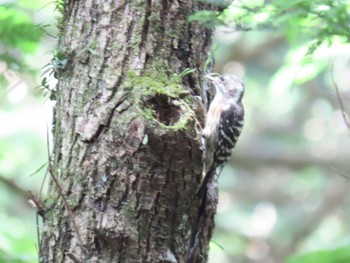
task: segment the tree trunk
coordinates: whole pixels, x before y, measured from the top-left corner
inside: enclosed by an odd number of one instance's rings
[[[216,191],[210,201],[196,199],[196,190],[202,178],[202,156],[199,137],[204,117],[203,95],[201,81],[204,74],[201,70],[207,55],[210,43],[210,31],[187,21],[189,15],[206,6],[194,0],[137,0],[115,1],[67,0],[64,6],[57,56],[66,66],[59,69],[54,120],[54,146],[51,164],[52,179],[49,195],[45,203],[44,227],[40,247],[40,262],[205,262],[212,231],[216,200]],[[197,70],[187,75],[186,68]]]

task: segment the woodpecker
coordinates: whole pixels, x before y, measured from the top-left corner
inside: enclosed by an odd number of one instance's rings
[[[231,155],[232,151],[235,146],[244,124],[244,108],[242,102],[242,98],[244,94],[244,84],[239,78],[233,75],[228,74],[219,76],[207,75],[205,76],[212,82],[216,89],[216,93],[210,105],[207,113],[205,126],[202,132],[202,140],[204,151],[203,159],[204,163],[204,168],[203,173],[204,179],[201,188],[205,187],[209,179],[220,174],[222,168]]]

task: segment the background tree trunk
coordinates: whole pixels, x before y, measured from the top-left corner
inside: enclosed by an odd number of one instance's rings
[[[210,31],[187,22],[187,17],[197,10],[204,8],[204,4],[193,1],[142,0],[124,1],[71,1],[65,3],[57,54],[69,60],[66,67],[58,72],[57,101],[54,118],[54,146],[52,160],[52,171],[62,189],[63,194],[59,193],[57,186],[51,182],[50,194],[45,203],[44,228],[41,241],[41,262],[205,262],[213,225],[213,204],[208,205],[205,200],[196,200],[195,192],[201,179],[202,167],[199,133],[204,116],[201,83],[203,75],[201,68],[206,58],[210,43]],[[186,68],[197,69],[194,73],[184,76],[180,74]],[[68,210],[62,196],[67,198]],[[77,226],[77,232],[74,226],[74,220]]]

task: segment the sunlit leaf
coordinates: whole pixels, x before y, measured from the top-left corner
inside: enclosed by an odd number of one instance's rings
[[[8,47],[13,48],[18,48],[25,52],[31,53],[37,48],[38,42],[43,33],[37,29],[35,25],[31,21],[29,15],[22,11],[16,9],[10,5],[2,5],[0,8],[0,40],[2,44]]]
[[[219,17],[220,13],[215,11],[199,11],[192,15],[188,18],[189,22],[197,21],[201,23],[206,26],[211,27],[215,25],[222,25],[224,24],[222,20]]]
[[[294,256],[290,258],[285,262],[288,263],[346,263],[350,262],[350,247],[348,244],[347,246],[326,250],[321,250],[313,252],[308,253],[303,255]]]

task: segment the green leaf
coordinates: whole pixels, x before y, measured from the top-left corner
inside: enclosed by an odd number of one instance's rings
[[[210,53],[203,66],[203,71],[206,72],[209,65],[214,59],[214,57],[220,45],[219,44],[218,42],[214,47],[210,52]]]
[[[33,53],[36,49],[38,45],[39,40],[43,33],[37,29],[37,28],[32,22],[30,16],[26,13],[16,8],[12,5],[2,5],[0,8],[0,39],[2,44],[8,47],[13,48],[18,48],[27,53]]]
[[[216,25],[222,25],[224,24],[222,20],[219,17],[220,13],[215,11],[210,11],[202,10],[204,11],[199,11],[194,14],[190,16],[189,15],[188,21],[191,22],[197,21],[208,27],[212,27]]]
[[[230,1],[226,0],[198,0],[198,2],[203,2],[217,6],[222,7],[227,7],[230,3]]]
[[[47,164],[47,162],[45,162],[45,163],[41,165],[41,166],[28,176],[29,177],[30,177],[36,174],[42,170]]]
[[[350,261],[350,245],[345,245],[347,246],[340,247],[333,249],[329,249],[321,250],[291,257],[285,262],[288,263],[349,263]]]

